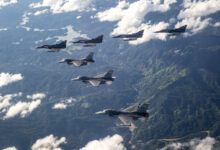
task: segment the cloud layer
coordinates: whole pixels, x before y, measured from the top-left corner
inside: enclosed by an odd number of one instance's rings
[[[0,0],[0,8],[5,6],[17,3],[17,0]]]
[[[185,35],[192,35],[197,33],[205,28],[209,25],[211,25],[212,18],[210,17],[206,17],[217,12],[220,10],[220,4],[219,0],[197,0],[199,1],[191,0],[184,0],[183,4],[183,9],[179,12],[178,17],[179,21],[180,20],[176,25],[176,27],[178,27],[187,24],[187,29],[191,32]]]
[[[145,22],[145,17],[148,13],[153,12],[165,12],[169,10],[171,5],[172,4],[176,3],[176,0],[164,0],[163,2],[159,0],[141,0],[134,2],[130,4],[124,0],[125,1],[119,1],[118,5],[115,7],[109,9],[102,12],[97,13],[96,18],[97,18],[101,21],[117,21],[117,25],[116,27],[111,34],[116,35],[126,33],[133,33],[143,29],[145,30],[144,34],[142,38],[135,41],[129,42],[132,44],[137,44],[142,43],[148,41],[152,39],[158,39],[165,40],[166,35],[158,34],[154,34],[153,32],[158,30],[162,28],[166,28],[169,24],[162,21],[156,24],[151,24],[151,21]]]
[[[76,11],[82,11],[89,10],[89,7],[91,3],[93,0],[85,0],[81,1],[77,0],[43,0],[42,2],[38,3],[33,3],[29,5],[31,6],[29,7],[34,8],[49,7],[49,9],[51,12],[56,14],[57,13],[69,12]],[[40,12],[39,12],[34,15],[38,15],[48,12],[45,10]]]
[[[34,150],[63,150],[59,147],[61,143],[62,144],[68,143],[66,141],[66,138],[64,137],[62,137],[59,139],[53,135],[52,134],[44,138],[40,139],[39,139],[32,145],[31,149]]]
[[[215,145],[215,139],[210,137],[206,137],[206,138],[201,140],[197,139],[194,139],[189,142],[185,143],[176,143],[170,144],[160,150],[171,150],[169,149],[176,150],[188,149],[191,150],[212,150],[213,148],[214,143]]]
[[[126,149],[122,143],[123,142],[123,138],[120,135],[116,134],[112,136],[113,137],[109,136],[105,137],[104,139],[96,140],[90,142],[84,147],[79,150],[126,150]]]
[[[0,88],[9,84],[10,83],[12,83],[23,79],[23,76],[20,74],[14,74],[4,73],[4,72],[0,74]]]
[[[129,44],[140,44],[148,41],[154,39],[166,40],[166,34],[155,34],[154,32],[158,30],[164,29],[168,27],[170,22],[172,24],[176,22],[176,18],[170,18],[169,22],[160,20],[160,22],[152,24],[152,20],[146,20],[146,15],[150,13],[159,12],[164,13],[170,10],[177,11],[173,9],[171,5],[177,2],[176,0],[163,0],[165,1],[157,0],[140,0],[130,3],[125,0],[118,2],[117,6],[113,7],[102,12],[97,13],[95,17],[99,19],[102,23],[104,21],[117,22],[116,26],[112,31],[111,35],[116,35],[120,34],[133,33],[143,29],[145,30],[143,37],[135,41],[130,41]],[[217,27],[218,23],[212,24],[212,18],[208,16],[217,12],[220,10],[220,5],[219,0],[184,0],[180,7],[181,9],[177,17],[177,22],[175,27],[179,27],[187,24],[187,32],[189,32],[184,35],[192,35],[197,33],[201,31],[207,27],[207,26],[212,25]]]

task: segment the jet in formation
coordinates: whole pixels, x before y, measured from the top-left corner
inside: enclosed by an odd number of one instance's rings
[[[93,58],[94,52],[90,52],[89,55],[81,59],[70,59],[66,58],[61,60],[61,61],[58,62],[61,63],[67,63],[69,65],[73,65],[77,67],[88,65],[93,64],[95,62]]]
[[[122,34],[120,35],[114,36],[111,38],[123,38],[124,41],[128,41],[137,40],[137,39],[142,37],[144,32],[144,30],[142,30],[135,33],[129,34]]]
[[[149,117],[149,113],[147,111],[149,104],[141,104],[137,103],[125,109],[121,110],[106,109],[102,111],[96,112],[96,114],[107,115],[111,117],[116,117],[120,119],[122,123],[122,126],[131,126],[133,120],[139,120],[144,121]]]
[[[76,78],[72,79],[72,81],[82,81],[84,83],[89,83],[93,86],[98,86],[102,84],[108,84],[108,85],[112,84],[115,78],[116,77],[112,77],[113,72],[114,72],[113,70],[109,70],[109,71],[98,75],[93,77],[81,76],[80,76]]]
[[[44,49],[49,49],[48,53],[49,52],[58,52],[62,49],[65,49],[66,47],[67,40],[65,40],[57,44],[49,45],[45,45],[37,47],[37,49],[46,48]]]
[[[96,46],[96,44],[101,43],[102,43],[103,39],[103,36],[105,35],[101,35],[97,37],[92,39],[80,40],[73,42],[74,44],[79,43],[86,44],[84,45],[82,46],[84,47],[89,47]]]
[[[180,28],[170,29],[164,29],[159,31],[153,32],[156,33],[169,33],[169,36],[175,36],[180,35],[180,34],[185,32],[186,30],[187,25],[183,25],[185,26],[181,26]]]

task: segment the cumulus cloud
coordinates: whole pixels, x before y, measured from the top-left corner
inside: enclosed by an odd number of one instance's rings
[[[54,109],[66,109],[67,107],[67,105],[63,103],[56,103],[58,104],[53,104],[55,105],[51,108]]]
[[[115,7],[109,9],[102,12],[97,13],[95,17],[99,19],[101,21],[117,21],[117,25],[116,27],[110,35],[114,35],[126,33],[133,33],[143,29],[145,30],[144,34],[142,38],[137,40],[138,41],[131,41],[130,44],[139,44],[148,41],[152,39],[159,39],[164,40],[166,35],[160,35],[162,34],[155,35],[153,32],[157,30],[162,28],[166,28],[168,25],[168,23],[162,22],[160,22],[156,24],[151,24],[151,22],[144,23],[144,18],[148,13],[153,12],[165,12],[169,10],[170,9],[170,5],[176,3],[176,0],[166,0],[162,1],[158,0],[140,0],[132,3],[126,2],[125,0],[123,1],[119,1],[118,5]]]
[[[75,105],[74,104],[77,100],[74,98],[70,97],[70,98],[62,100],[60,103],[57,103],[53,105],[52,109],[65,109],[69,106]]]
[[[17,3],[17,0],[0,0],[0,8],[5,6]]]
[[[31,100],[42,99],[46,97],[47,96],[43,93],[36,93],[32,95],[27,95],[27,97],[26,95],[27,99],[33,99]]]
[[[2,150],[17,150],[17,148],[13,146],[14,147],[9,147]]]
[[[11,105],[10,101],[14,98],[19,96],[23,96],[22,95],[21,91],[20,93],[11,94],[3,95],[5,96],[0,95],[0,110],[2,110],[6,108]]]
[[[197,33],[205,28],[209,25],[211,25],[212,18],[207,16],[215,13],[220,10],[220,5],[219,0],[197,0],[199,1],[191,0],[184,0],[183,4],[183,8],[178,15],[178,19],[180,20],[176,25],[176,27],[179,27],[186,24],[187,25],[187,29],[190,30],[191,33],[185,34],[188,35],[192,35]]]
[[[123,138],[120,135],[116,134],[111,137],[112,136],[108,136],[103,139],[102,139],[91,141],[84,147],[79,150],[126,150],[126,149],[122,143],[123,142]]]
[[[41,100],[35,100],[37,101],[27,102],[18,102],[18,103],[14,105],[9,108],[6,114],[3,118],[4,119],[12,118],[13,117],[17,115],[20,115],[20,117],[24,118],[25,116],[29,114],[34,110],[41,104]]]
[[[10,83],[18,81],[23,79],[23,76],[20,74],[13,74],[5,73],[1,73],[0,76],[0,88],[9,84]]]
[[[52,134],[44,138],[40,139],[39,139],[32,145],[31,149],[34,150],[63,150],[59,147],[61,143],[62,144],[68,143],[66,141],[66,138],[64,137],[62,137],[59,139],[53,135]]]
[[[206,137],[206,138],[201,140],[197,139],[194,139],[188,142],[184,143],[176,143],[170,144],[159,150],[180,150],[184,149],[195,150],[212,150],[213,148],[214,143],[215,145],[215,139],[210,137]]]
[[[93,0],[85,0],[81,1],[77,0],[43,0],[42,2],[38,3],[34,3],[30,4],[30,6],[28,7],[32,8],[49,7],[51,12],[56,14],[57,13],[69,12],[76,11],[82,11],[89,10],[89,6],[90,6]]]
[[[33,14],[36,16],[47,13],[49,10],[48,9],[44,9],[44,10],[37,11]]]

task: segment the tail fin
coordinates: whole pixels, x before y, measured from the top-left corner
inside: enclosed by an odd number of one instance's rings
[[[140,105],[138,106],[138,110],[137,111],[142,113],[146,113],[146,112],[148,108],[149,104],[145,104],[147,103]]]
[[[185,31],[187,27],[187,25],[185,25],[179,28],[179,30],[181,30],[182,32],[186,32]]]
[[[89,55],[84,59],[89,60],[93,60],[94,52],[90,52]]]
[[[111,78],[113,74],[114,70],[110,69],[112,70],[110,70],[106,73],[104,77]]]
[[[142,30],[137,33],[142,36],[143,36],[144,30]]]
[[[99,36],[94,39],[93,40],[97,43],[102,43],[103,39],[103,36],[105,35],[101,35]]]

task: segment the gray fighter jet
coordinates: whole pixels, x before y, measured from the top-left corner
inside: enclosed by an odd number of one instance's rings
[[[72,81],[82,81],[84,83],[89,83],[93,86],[98,86],[102,84],[108,84],[108,85],[112,84],[115,78],[116,77],[112,77],[113,71],[114,70],[109,70],[109,71],[98,75],[94,77],[80,76],[76,78],[72,79]]]
[[[137,33],[127,34],[123,34],[111,37],[114,38],[123,38],[124,41],[128,41],[137,40],[137,39],[142,37],[144,32],[144,30],[140,30],[142,31],[138,31]]]
[[[186,30],[187,25],[185,25],[179,28],[173,29],[164,29],[159,31],[153,32],[156,33],[169,33],[169,36],[175,36],[180,35],[180,34],[185,32]]]
[[[72,43],[76,44],[77,43],[81,43],[86,44],[82,46],[85,47],[89,47],[96,46],[96,44],[101,43],[102,43],[103,39],[103,36],[105,35],[101,35],[95,38],[91,39],[79,40]]]
[[[62,49],[65,49],[66,48],[66,44],[67,40],[65,40],[57,44],[51,45],[45,45],[37,47],[37,49],[46,48],[44,49],[49,49],[48,53],[49,52],[59,52],[61,48]]]
[[[81,59],[70,59],[66,58],[61,60],[61,61],[58,62],[61,63],[65,63],[65,62],[69,65],[73,65],[77,67],[88,65],[89,65],[95,62],[93,58],[94,53],[92,52],[90,52],[89,55]]]
[[[125,109],[118,111],[119,110],[106,109],[102,111],[96,112],[95,114],[107,115],[111,117],[116,117],[120,119],[123,124],[121,125],[124,126],[131,126],[133,120],[139,120],[144,121],[149,117],[149,113],[147,111],[149,104],[143,104],[141,105],[138,103],[135,104]]]

